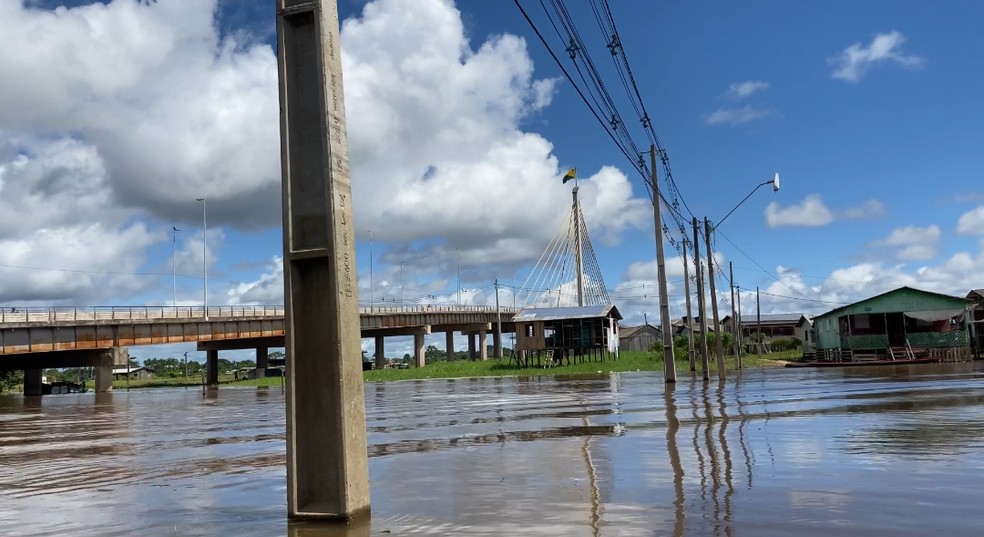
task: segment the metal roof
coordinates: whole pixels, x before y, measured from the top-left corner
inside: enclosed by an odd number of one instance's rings
[[[646,328],[651,328],[660,333],[660,328],[651,325],[645,324],[638,326],[627,327],[619,326],[619,338],[627,338],[632,337]]]
[[[922,290],[907,286],[903,286],[854,303],[842,306],[831,310],[818,316],[814,317],[814,321],[839,313],[843,311],[853,309],[864,303],[869,303],[896,293],[903,293],[907,292],[929,296],[964,304],[971,302],[967,299],[953,296],[940,293]],[[896,311],[903,311],[901,309]]]
[[[543,321],[569,319],[602,318],[611,316],[620,320],[622,317],[614,305],[601,305],[599,306],[569,307],[539,308],[532,307],[521,310],[512,320],[513,322],[528,321]]]
[[[765,314],[761,315],[761,320],[762,324],[799,324],[804,317],[807,317],[802,313],[784,313],[782,314]],[[741,320],[741,324],[745,326],[758,324],[757,316],[753,315],[742,315]]]

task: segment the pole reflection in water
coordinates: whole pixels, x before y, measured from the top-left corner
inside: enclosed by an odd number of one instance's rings
[[[132,535],[354,537],[374,535],[696,535],[774,537],[977,535],[978,507],[984,500],[976,469],[984,465],[984,363],[858,371],[744,370],[727,385],[685,379],[665,387],[659,375],[644,372],[586,377],[546,377],[410,381],[365,384],[373,515],[368,524],[351,526],[287,525],[284,477],[284,398],[278,389],[223,388],[217,390],[159,389],[36,397],[0,394],[0,534],[14,536],[77,536],[119,537]]]
[[[677,416],[677,408],[675,400],[675,394],[677,383],[667,383],[664,392],[667,427],[666,437],[667,441],[667,453],[673,473],[674,499],[675,514],[674,537],[680,537],[684,535],[685,523],[685,514],[684,507],[685,503],[684,486],[683,482],[685,473],[682,464],[676,436],[680,428],[680,421]]]

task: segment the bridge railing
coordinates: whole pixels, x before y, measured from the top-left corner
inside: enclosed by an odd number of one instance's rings
[[[58,306],[54,307],[13,307],[0,309],[0,323],[40,322],[44,323],[88,321],[138,320],[197,319],[205,319],[205,309],[201,306]],[[284,306],[261,305],[255,306],[208,306],[208,318],[229,318],[279,316],[284,316]]]
[[[205,309],[201,306],[58,306],[54,307],[10,307],[0,308],[0,323],[22,323],[33,322],[46,323],[87,321],[197,319],[205,319]],[[497,309],[493,306],[415,305],[411,306],[382,307],[378,306],[360,308],[360,313],[373,315],[431,313],[494,313]],[[286,310],[283,305],[241,305],[237,306],[208,306],[208,318],[283,317]],[[516,308],[502,307],[498,310],[505,315],[517,312]]]

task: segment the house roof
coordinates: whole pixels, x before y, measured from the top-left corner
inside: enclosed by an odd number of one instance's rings
[[[622,317],[614,305],[601,305],[599,306],[569,307],[541,308],[532,307],[521,310],[512,320],[513,322],[530,321],[542,321],[572,319],[603,318],[611,316],[621,321]]]
[[[784,313],[780,314],[765,314],[761,315],[761,325],[786,325],[793,324],[798,326],[805,319],[810,320],[804,313]],[[750,315],[743,315],[741,318],[741,326],[754,326],[758,324],[758,316]]]
[[[976,289],[972,289],[965,298],[971,300],[978,301],[984,301],[984,288],[980,288]]]
[[[641,332],[646,328],[650,328],[656,331],[660,331],[660,328],[651,325],[645,324],[644,325],[629,327],[619,327],[619,338],[629,338],[634,336]]]
[[[861,304],[881,298],[891,294],[907,291],[939,298],[966,303],[969,301],[964,298],[918,289],[908,286],[904,286],[899,288],[879,294],[857,302],[836,308],[820,315],[816,316],[814,320],[829,316],[855,307]]]

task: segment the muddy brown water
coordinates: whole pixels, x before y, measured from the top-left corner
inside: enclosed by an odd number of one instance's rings
[[[748,370],[723,383],[694,381],[686,374],[667,392],[658,374],[630,373],[583,378],[495,378],[367,383],[366,396],[372,502],[372,521],[344,529],[287,524],[286,513],[284,397],[278,389],[155,389],[32,398],[0,394],[0,535],[221,535],[234,537],[284,535],[317,537],[386,535],[644,535],[849,536],[984,535],[984,433],[984,368],[979,363],[826,370]]]

